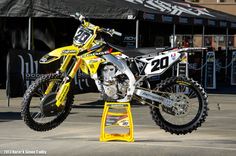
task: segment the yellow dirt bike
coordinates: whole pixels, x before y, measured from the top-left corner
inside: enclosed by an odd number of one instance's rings
[[[121,34],[113,29],[107,29],[96,26],[91,23],[86,21],[84,16],[77,13],[74,17],[82,23],[79,27],[73,39],[73,45],[57,49],[49,53],[40,59],[40,63],[44,64],[48,64],[59,59],[63,60],[59,70],[55,73],[44,75],[31,84],[25,93],[22,105],[22,117],[25,123],[32,129],[38,131],[46,131],[55,128],[66,119],[72,107],[74,97],[71,84],[76,73],[79,69],[90,76],[94,79],[98,89],[105,101],[128,102],[126,101],[136,100],[141,103],[150,105],[151,113],[154,121],[163,129],[173,134],[184,134],[189,133],[198,128],[204,122],[207,115],[208,107],[207,94],[201,86],[195,81],[186,77],[171,77],[164,80],[152,87],[147,79],[150,77],[163,74],[168,69],[185,58],[184,52],[191,50],[202,50],[205,48],[176,48],[160,50],[154,49],[126,49],[108,43],[98,34],[103,33],[107,34],[111,36],[116,35],[121,36]],[[148,54],[140,55],[144,51],[146,52],[153,51]],[[131,54],[135,57],[130,57]]]

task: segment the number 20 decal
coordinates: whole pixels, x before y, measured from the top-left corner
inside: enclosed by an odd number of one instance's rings
[[[167,55],[166,57],[160,58],[162,59],[153,60],[151,63],[151,64],[153,67],[151,70],[151,72],[154,72],[158,70],[163,69],[167,67],[168,67],[169,63],[169,59]]]

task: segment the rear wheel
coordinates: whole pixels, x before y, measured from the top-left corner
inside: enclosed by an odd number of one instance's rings
[[[173,77],[165,80],[158,85],[157,90],[161,92],[161,95],[174,101],[174,105],[170,108],[163,105],[159,103],[155,103],[156,107],[150,107],[153,120],[164,130],[173,134],[183,134],[190,133],[198,128],[204,122],[207,115],[208,108],[207,107],[208,103],[207,99],[207,95],[203,88],[195,81],[191,79],[184,77]]]
[[[47,131],[52,129],[56,127],[62,123],[66,118],[70,112],[72,107],[74,97],[71,88],[67,95],[67,97],[64,103],[59,107],[55,106],[56,100],[56,95],[59,89],[62,84],[63,76],[60,74],[52,73],[54,74],[48,74],[43,76],[39,78],[33,83],[32,83],[26,91],[24,97],[22,104],[22,108],[21,115],[25,123],[32,129],[36,131]],[[54,85],[51,92],[45,96],[45,92],[50,82],[54,82]]]

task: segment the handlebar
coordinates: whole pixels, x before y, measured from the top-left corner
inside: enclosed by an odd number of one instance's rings
[[[122,36],[122,33],[118,32],[113,29],[105,28],[101,28],[101,30],[99,31],[109,34],[111,36],[115,35],[120,36]]]
[[[75,18],[75,19],[80,21],[82,24],[84,22],[85,18],[83,15],[77,12],[75,13],[77,14],[71,15],[70,16]]]
[[[111,36],[115,35],[119,36],[122,36],[122,33],[118,32],[113,29],[105,28],[101,28],[97,31],[103,32]],[[75,18],[75,19],[80,21],[82,24],[85,23],[85,17],[81,14],[77,12],[75,13],[77,14],[71,15],[70,16]]]

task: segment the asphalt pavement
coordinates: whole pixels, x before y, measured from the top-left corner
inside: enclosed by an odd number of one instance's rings
[[[174,156],[236,156],[236,98],[235,94],[209,94],[209,101],[210,111],[205,123],[198,130],[186,135],[172,135],[159,128],[152,120],[148,106],[134,105],[132,109],[134,124],[134,133],[135,141],[131,143],[119,141],[103,142],[99,142],[101,115],[102,117],[103,106],[101,102],[97,102],[98,94],[94,93],[83,94],[76,97],[75,106],[67,119],[58,127],[53,130],[46,132],[36,132],[28,128],[21,119],[20,114],[20,105],[23,98],[13,98],[10,102],[10,107],[7,107],[7,100],[5,96],[5,90],[0,90],[0,155],[8,154],[13,155],[54,155],[97,156],[163,156],[167,155]],[[81,103],[85,104],[80,106]]]

